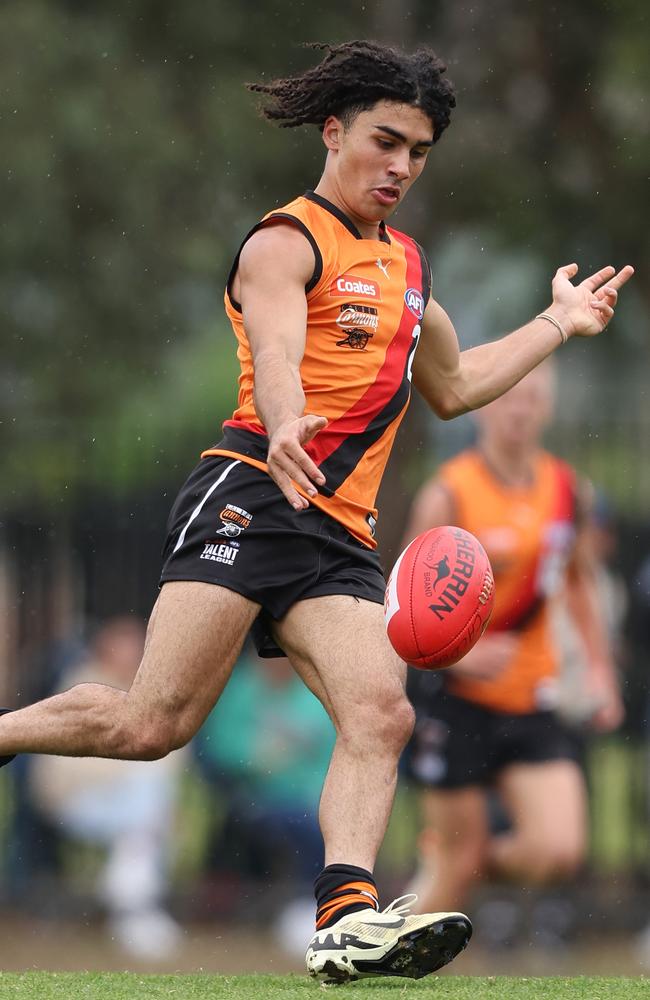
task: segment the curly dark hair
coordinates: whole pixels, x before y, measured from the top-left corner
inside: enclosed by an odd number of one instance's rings
[[[435,142],[449,124],[451,111],[456,104],[453,86],[443,75],[447,68],[429,48],[421,47],[411,54],[372,41],[356,40],[333,46],[326,43],[306,43],[305,47],[325,51],[326,55],[319,64],[298,75],[275,80],[269,83],[247,84],[248,89],[271,99],[261,107],[264,116],[285,129],[311,123],[322,129],[329,115],[339,116],[347,129],[361,111],[368,110],[381,100],[393,101],[419,107],[432,120]]]

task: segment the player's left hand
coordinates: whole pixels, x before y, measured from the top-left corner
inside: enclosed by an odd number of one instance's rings
[[[601,269],[577,285],[573,284],[571,279],[578,273],[578,264],[572,263],[558,269],[552,282],[553,302],[548,311],[558,319],[568,336],[592,336],[601,332],[612,319],[617,302],[619,289],[634,275],[634,268],[627,265],[617,272],[612,265]]]

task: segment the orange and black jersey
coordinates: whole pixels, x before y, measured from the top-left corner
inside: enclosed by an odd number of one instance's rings
[[[453,502],[453,520],[477,536],[485,548],[492,564],[495,582],[495,603],[488,630],[517,632],[518,640],[516,651],[499,675],[492,680],[481,680],[451,672],[445,675],[445,684],[452,693],[492,709],[513,714],[531,712],[548,705],[553,697],[558,666],[557,649],[549,618],[549,604],[562,586],[576,537],[577,496],[576,475],[570,466],[545,451],[539,451],[534,458],[530,484],[519,487],[508,486],[494,473],[479,450],[469,449],[440,467],[436,475]]]
[[[242,248],[253,233],[272,220],[283,219],[301,229],[314,251],[315,269],[305,289],[308,306],[305,350],[300,371],[306,401],[305,412],[325,416],[329,423],[305,448],[326,478],[326,483],[310,501],[346,527],[358,539],[374,549],[375,500],[397,429],[409,402],[411,369],[423,314],[430,295],[431,281],[429,264],[419,245],[407,235],[380,224],[377,239],[364,239],[351,221],[334,205],[311,191],[281,209],[270,213],[246,235]],[[237,338],[240,367],[238,406],[231,419],[224,423],[224,440],[204,453],[231,455],[265,470],[269,439],[253,405],[253,361],[239,305],[230,294],[240,255],[236,255],[225,296],[226,310]]]

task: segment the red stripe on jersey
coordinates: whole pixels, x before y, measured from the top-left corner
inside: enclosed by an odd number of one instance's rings
[[[389,401],[396,392],[405,376],[406,360],[413,342],[414,317],[405,302],[397,331],[387,348],[384,361],[374,381],[357,401],[341,416],[327,425],[326,434],[318,436],[304,448],[318,466],[325,460],[352,434],[361,433]],[[422,260],[416,244],[408,236],[391,229],[390,236],[404,246],[406,261],[406,288],[423,288]]]

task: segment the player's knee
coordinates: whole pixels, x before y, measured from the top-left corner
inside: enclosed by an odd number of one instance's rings
[[[578,872],[584,859],[584,847],[578,843],[565,842],[554,846],[554,848],[550,853],[549,862],[550,878],[566,879],[575,876]]]
[[[456,874],[457,883],[467,888],[483,878],[486,872],[485,857],[481,850],[460,852],[455,855],[451,855],[449,869]]]
[[[541,884],[571,878],[577,873],[584,859],[584,848],[579,842],[561,841],[555,842],[548,840],[538,843],[528,851],[528,875],[535,881]]]
[[[371,723],[374,729],[377,740],[384,746],[391,749],[399,754],[405,747],[413,732],[415,721],[415,711],[406,696],[401,695],[374,705]]]
[[[148,724],[126,725],[122,727],[119,735],[120,741],[120,749],[118,756],[128,759],[151,761],[160,759],[166,756],[173,748],[170,736],[170,730],[153,722],[146,723]]]
[[[145,721],[137,717],[131,717],[127,714],[114,729],[112,755],[118,758],[149,761],[161,759],[186,742],[174,720],[163,717],[158,717],[152,712]]]
[[[140,759],[154,760],[164,757],[171,752],[185,746],[196,733],[197,726],[193,724],[191,720],[179,717],[160,719],[153,723],[143,735],[142,744],[142,750],[147,754]]]
[[[441,868],[452,870],[459,881],[469,884],[482,877],[485,871],[486,863],[487,843],[485,837],[473,836],[471,831],[465,830],[459,830],[455,836],[451,831],[437,837],[437,861]]]
[[[340,726],[340,735],[349,745],[356,745],[364,750],[371,749],[373,753],[389,753],[395,756],[399,756],[412,733],[415,721],[414,710],[405,696],[386,695],[382,697],[381,692],[374,692],[375,696],[372,700],[356,707],[354,712],[350,714],[348,721]]]

